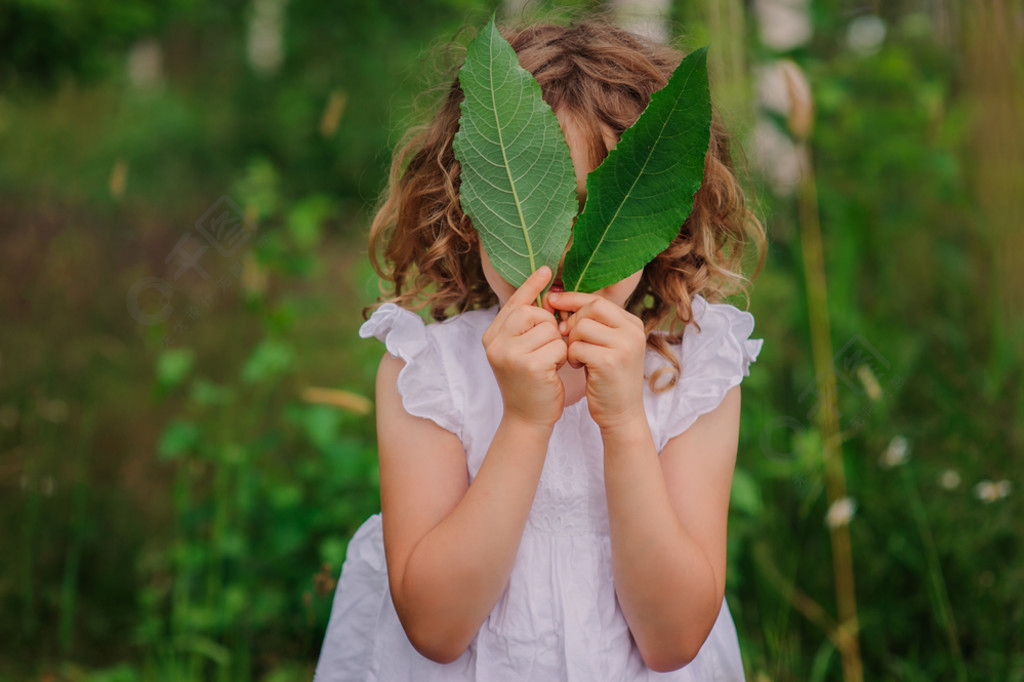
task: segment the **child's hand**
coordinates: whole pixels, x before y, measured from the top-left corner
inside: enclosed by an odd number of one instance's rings
[[[602,429],[609,429],[641,419],[646,423],[643,401],[643,378],[646,338],[643,322],[639,318],[601,296],[576,292],[549,293],[545,303],[557,311],[566,311],[574,313],[560,327],[568,345],[567,360],[574,367],[585,366],[587,371],[586,392],[589,410],[593,418]]]
[[[557,371],[566,361],[567,347],[552,313],[533,304],[552,276],[551,269],[545,266],[533,273],[500,309],[495,319],[483,335],[483,344],[501,391],[506,415],[512,415],[529,423],[551,427],[560,418],[564,405],[564,389]]]

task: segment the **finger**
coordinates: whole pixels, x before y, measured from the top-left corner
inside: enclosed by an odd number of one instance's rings
[[[590,367],[599,363],[601,353],[607,350],[599,346],[583,341],[577,341],[568,345],[567,350],[567,361],[575,368],[582,366],[586,366]]]
[[[621,332],[598,321],[591,318],[574,315],[569,322],[569,331],[567,338],[569,343],[581,341],[609,348],[616,347],[626,342],[621,336]]]
[[[546,265],[539,268],[527,278],[523,285],[518,288],[509,299],[506,305],[510,307],[528,305],[535,301],[548,283],[552,277],[552,270]]]
[[[565,343],[552,320],[550,324],[541,324],[533,327],[515,338],[514,343],[514,347],[521,353],[530,353],[553,341],[557,341],[565,346]]]
[[[549,292],[544,298],[544,307],[551,310],[558,319],[558,327],[563,336],[568,336],[570,328],[570,322],[574,313],[597,295],[591,294],[586,294],[579,292]]]
[[[552,292],[549,290],[548,294],[543,297],[541,307],[546,311],[552,314],[552,316],[557,317],[559,313],[551,305],[549,299]]]
[[[543,266],[529,276],[526,281],[500,308],[492,324],[496,328],[503,327],[511,313],[522,308],[530,306],[550,278],[552,272],[548,266]],[[535,286],[540,288],[533,293]]]
[[[542,358],[545,364],[549,364],[556,369],[565,363],[567,355],[567,347],[565,343],[561,338],[557,338],[546,343],[533,352],[536,357]]]
[[[643,325],[638,317],[602,297],[587,303],[570,316],[570,320],[590,319],[612,328],[619,329],[642,329]]]
[[[605,324],[615,327],[622,326],[633,323],[628,319],[635,316],[609,300],[595,294],[584,294],[580,292],[566,292],[547,296],[553,308],[560,311],[570,311],[580,316],[591,317]]]
[[[599,298],[596,294],[570,291],[562,292],[549,292],[545,297],[544,302],[554,310],[561,310],[570,312],[574,312],[590,301],[595,298]]]
[[[557,295],[557,292],[549,292],[549,294],[544,297],[542,302],[542,306],[546,311],[550,312],[553,316],[562,321],[565,321],[570,315],[569,311],[561,310],[557,310],[550,304],[550,295]]]
[[[551,314],[541,308],[534,306],[521,305],[510,310],[501,325],[503,332],[510,335],[517,336],[538,325],[549,324],[556,329],[555,319]]]
[[[484,332],[482,339],[484,345],[488,346],[500,337],[509,336],[517,336],[537,325],[549,322],[554,323],[555,318],[548,312],[535,306],[516,306],[512,307],[505,305],[500,308],[495,318]]]

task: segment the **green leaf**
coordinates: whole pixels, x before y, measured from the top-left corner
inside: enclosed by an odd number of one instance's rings
[[[165,461],[176,459],[196,448],[202,435],[200,428],[192,422],[184,420],[174,420],[167,425],[161,437],[157,450],[160,459]]]
[[[730,508],[743,512],[752,517],[759,517],[764,508],[759,487],[755,477],[744,469],[737,467],[734,472],[730,500]]]
[[[290,346],[270,339],[265,339],[254,349],[242,370],[242,379],[244,383],[251,384],[275,377],[290,369],[294,360],[294,355]]]
[[[189,348],[180,349],[170,349],[162,351],[157,359],[156,368],[157,383],[161,392],[166,393],[181,384],[187,377],[195,365],[195,352]]]
[[[452,145],[461,167],[460,197],[463,210],[470,217],[495,270],[509,283],[518,287],[538,268],[546,264],[555,272],[572,230],[572,220],[578,208],[575,174],[568,146],[553,110],[542,100],[540,87],[531,74],[520,66],[515,52],[496,29],[493,18],[470,44],[458,78],[465,96],[461,106],[460,127]]]
[[[647,108],[634,124],[623,133],[619,142],[600,166],[587,176],[587,201],[573,231],[573,243],[565,259],[562,276],[566,289],[592,292],[621,280],[640,269],[669,246],[692,209],[693,199],[702,182],[705,157],[710,139],[711,108],[706,66],[707,47],[691,52],[679,65],[665,87],[653,94]]]
[[[314,195],[298,201],[288,213],[286,224],[292,241],[300,250],[307,251],[315,248],[321,241],[322,225],[335,209],[331,198],[325,195]]]
[[[189,397],[192,402],[199,406],[203,407],[228,405],[234,402],[236,396],[235,391],[231,386],[217,384],[204,379],[197,379],[192,384]]]

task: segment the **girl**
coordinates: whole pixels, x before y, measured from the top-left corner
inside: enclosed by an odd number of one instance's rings
[[[741,259],[751,243],[762,259],[764,236],[733,177],[726,133],[715,123],[702,185],[691,213],[672,245],[641,271],[594,294],[563,292],[558,274],[542,267],[517,290],[495,272],[458,200],[459,168],[452,151],[462,94],[456,81],[433,121],[401,149],[394,162],[389,192],[371,228],[371,250],[378,273],[394,287],[359,332],[386,343],[376,385],[382,512],[365,522],[350,543],[318,667],[316,681],[549,680],[743,680],[743,669],[734,626],[724,599],[727,507],[738,441],[741,380],[760,350],[750,314],[713,300],[742,287]],[[569,27],[541,25],[505,34],[524,68],[533,73],[564,131],[576,172],[581,204],[585,199],[585,180],[671,75],[682,55],[606,24],[585,21]],[[427,325],[412,311],[427,305],[437,323]],[[533,302],[554,281],[540,308]]]

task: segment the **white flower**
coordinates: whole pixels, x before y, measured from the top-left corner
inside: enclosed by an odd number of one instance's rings
[[[985,479],[976,484],[974,488],[974,493],[977,498],[987,504],[991,503],[1008,496],[1012,490],[1012,483],[1007,480],[1002,480],[995,482]]]
[[[834,529],[849,524],[856,510],[856,501],[849,497],[844,497],[833,502],[826,513],[825,522],[830,529]]]
[[[961,475],[955,470],[951,469],[947,469],[939,476],[939,482],[940,486],[947,490],[953,490],[959,487],[961,480]]]
[[[755,0],[754,11],[758,19],[762,42],[771,49],[782,52],[790,50],[808,42],[812,34],[812,24],[807,0]]]
[[[271,74],[277,71],[283,59],[284,2],[277,0],[254,0],[248,29],[247,54],[250,65],[257,71],[264,74]]]
[[[762,172],[776,194],[782,196],[791,196],[800,180],[801,170],[800,153],[795,143],[775,125],[760,116],[755,124],[752,135],[753,157],[757,168]]]
[[[871,56],[880,50],[887,31],[887,26],[883,19],[875,15],[865,15],[856,18],[849,24],[847,32],[847,43],[853,51],[863,56]]]
[[[880,465],[886,469],[892,468],[903,464],[907,461],[909,448],[907,439],[902,436],[897,436],[892,439],[880,458]]]
[[[138,89],[149,89],[160,85],[163,80],[163,57],[160,45],[155,39],[149,38],[139,41],[129,50],[127,61],[128,79],[132,86]]]
[[[780,59],[756,68],[755,73],[758,85],[758,103],[767,110],[786,117],[788,131],[795,139],[804,139],[809,136],[813,127],[814,111],[814,102],[810,83],[802,70],[794,61],[787,59]]]
[[[657,42],[666,42],[669,37],[668,16],[670,3],[666,0],[612,0],[608,5],[612,9],[618,24],[625,29],[643,36]],[[506,5],[511,5],[514,12],[523,13],[530,1],[516,0],[506,0]]]
[[[857,376],[865,390],[866,393],[870,399],[876,402],[880,401],[883,396],[883,391],[874,373],[868,364],[860,364],[856,371]]]

